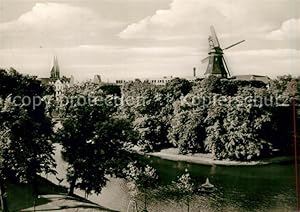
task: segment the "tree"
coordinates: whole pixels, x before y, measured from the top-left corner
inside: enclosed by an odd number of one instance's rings
[[[292,97],[296,97],[296,98],[299,102],[300,84],[300,80],[298,76],[298,78],[294,78],[290,75],[284,75],[286,76],[281,76],[277,77],[277,79],[272,80],[270,84],[270,89],[272,93],[276,98],[278,103],[282,105],[283,106],[288,106],[292,103],[291,102]]]
[[[188,80],[179,78],[175,78],[166,84],[166,86],[162,87],[163,92],[166,94],[170,94],[170,96],[172,96],[174,100],[176,100],[180,99],[181,96],[184,96],[188,94],[192,89],[192,85]]]
[[[109,84],[102,84],[100,87],[102,91],[106,94],[104,95],[112,95],[120,97],[121,95],[121,89],[119,85]]]
[[[137,144],[141,149],[147,152],[151,152],[159,149],[165,146],[166,146],[167,140],[165,131],[166,131],[165,127],[159,118],[159,117],[152,115],[146,115],[146,114],[143,116],[136,117],[136,118],[133,122],[134,129],[138,132],[138,139],[139,137]]]
[[[123,86],[122,91],[122,97],[124,100],[121,110],[128,118],[128,119],[132,121],[134,128],[138,134],[138,145],[146,151],[151,151],[159,149],[168,145],[167,136],[167,129],[168,125],[166,124],[167,120],[162,114],[162,111],[165,105],[166,100],[161,92],[159,87],[148,83],[139,81],[134,81],[136,82],[127,83]],[[129,102],[128,100],[132,100]]]
[[[41,110],[40,113],[31,111],[33,115],[24,107],[15,106],[12,102],[10,98],[7,98],[1,111],[4,120],[3,124],[10,130],[10,135],[9,143],[7,143],[3,149],[4,156],[3,165],[5,174],[10,180],[14,180],[18,182],[26,182],[35,184],[37,175],[43,172],[48,173],[54,173],[53,167],[56,165],[52,156],[54,150],[51,142],[52,124],[44,115]]]
[[[194,105],[185,104],[181,101],[177,101],[175,105],[175,109],[173,118],[171,120],[171,126],[169,130],[168,138],[172,144],[179,148],[179,153],[183,154],[190,153],[194,153],[204,151],[204,140],[206,136],[204,119],[206,118],[206,111],[202,104],[193,106]]]
[[[0,183],[1,187],[2,207],[6,207],[4,195],[5,184],[9,181],[19,183],[19,182],[32,184],[34,195],[37,195],[37,175],[43,173],[54,173],[55,163],[53,157],[53,147],[51,142],[52,130],[52,124],[50,119],[45,115],[45,104],[42,100],[44,94],[46,94],[46,88],[37,80],[33,77],[23,76],[13,69],[8,70],[0,70],[0,118],[1,124],[0,131],[5,132],[5,136],[1,136],[1,181]]]
[[[295,96],[296,105],[299,105],[300,83],[300,78],[294,78],[289,75],[284,76],[280,76],[270,82],[270,91],[276,101],[276,107],[272,110],[273,130],[269,133],[273,138],[273,145],[277,150],[281,150],[277,153],[282,153],[285,151],[290,151],[290,146],[291,148],[292,143],[286,141],[294,140],[292,138],[293,125],[292,116],[288,116],[287,114],[292,114],[292,100]],[[299,116],[297,116],[297,120],[299,120]]]
[[[43,172],[47,173],[51,173],[55,164],[53,157],[53,147],[50,140],[52,135],[52,124],[50,119],[45,114],[45,104],[41,101],[35,101],[37,98],[42,99],[45,89],[35,78],[21,75],[14,70],[10,70],[9,72],[3,71],[0,72],[0,78],[2,89],[0,95],[3,99],[0,110],[3,126],[10,130],[8,142],[2,150],[4,155],[3,162],[3,172],[10,180],[14,180],[18,182],[29,182],[35,184],[37,175]],[[27,99],[27,102],[22,102],[22,98]]]
[[[192,179],[189,174],[187,169],[186,169],[184,174],[181,174],[183,175],[177,177],[177,180],[172,182],[172,184],[164,186],[160,188],[158,194],[157,192],[157,196],[166,201],[172,200],[176,202],[184,201],[187,207],[187,212],[191,211],[190,210],[190,203],[194,195],[195,186]]]
[[[4,182],[5,182],[5,177],[3,174],[3,161],[4,157],[3,152],[4,147],[9,141],[9,130],[1,127],[0,130],[0,197],[1,211],[5,212],[9,210],[8,209],[6,197],[6,190]]]
[[[184,79],[175,78],[164,86],[156,86],[146,82],[137,81],[128,83],[125,84],[122,89],[122,95],[123,99],[134,98],[135,101],[130,105],[124,104],[122,108],[123,113],[127,114],[132,121],[135,129],[139,135],[138,145],[145,151],[152,151],[159,150],[163,148],[171,146],[168,140],[168,133],[170,126],[170,121],[172,118],[174,109],[173,106],[174,101],[187,94],[192,88],[190,82]]]
[[[190,200],[192,196],[194,189],[194,185],[190,176],[186,169],[186,173],[179,177],[177,181],[177,182],[174,183],[174,186],[177,193],[177,198],[181,199],[182,198],[186,200],[187,210],[189,212],[190,204]]]
[[[200,88],[206,92],[207,93],[216,93],[220,94],[222,92],[221,85],[221,79],[218,77],[212,75],[207,78],[206,78],[199,82],[195,85],[194,90],[196,90]]]
[[[271,124],[271,114],[263,104],[257,104],[256,99],[258,95],[262,97],[265,90],[263,89],[243,88],[239,91],[239,95],[233,97],[227,96],[223,97],[223,101],[218,104],[212,104],[209,109],[206,121],[207,125],[207,137],[205,141],[205,145],[208,151],[211,151],[216,158],[221,159],[244,160],[252,160],[261,158],[270,155],[272,147],[270,137],[264,137],[264,132]]]
[[[147,210],[147,199],[150,198],[151,194],[153,194],[158,182],[158,176],[155,169],[149,166],[150,165],[142,166],[141,164],[137,164],[137,162],[132,162],[127,165],[127,166],[123,171],[128,181],[127,185],[133,198],[137,199],[138,195],[140,194],[144,196],[143,203],[144,201],[144,207],[143,211],[146,212]]]
[[[121,117],[116,114],[116,106],[105,101],[105,95],[102,90],[89,83],[86,83],[76,86],[68,91],[68,97],[70,100],[66,106],[66,116],[62,123],[62,128],[58,131],[57,140],[63,144],[63,156],[65,160],[69,165],[68,168],[67,179],[70,184],[69,195],[73,195],[75,187],[86,191],[87,195],[93,191],[99,194],[107,180],[106,176],[118,173],[131,155],[127,151],[127,147],[134,138],[134,134],[132,131],[131,125],[125,118]]]
[[[15,69],[11,68],[9,70],[5,70],[0,68],[0,98],[1,96],[3,100],[4,99],[10,94],[13,96],[20,96],[24,97],[26,95],[30,97],[37,96],[38,96],[42,97],[48,93],[48,88],[43,85],[41,85],[41,82],[34,77],[29,76],[25,76],[17,72]],[[28,105],[31,106],[32,108],[32,105]]]
[[[179,148],[179,153],[183,154],[190,153],[203,152],[205,151],[204,144],[204,140],[206,136],[206,127],[205,120],[207,113],[209,102],[212,98],[213,94],[211,93],[210,88],[207,91],[208,88],[202,86],[208,86],[207,83],[211,84],[210,80],[219,80],[216,78],[210,78],[205,81],[209,82],[198,82],[188,94],[173,103],[173,115],[170,121],[170,126],[168,134],[169,141],[175,146]]]

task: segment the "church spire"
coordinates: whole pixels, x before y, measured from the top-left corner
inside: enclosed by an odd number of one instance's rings
[[[58,57],[54,56],[53,61],[53,65],[51,69],[51,77],[49,78],[55,79],[59,79],[60,77],[60,71],[57,58]]]

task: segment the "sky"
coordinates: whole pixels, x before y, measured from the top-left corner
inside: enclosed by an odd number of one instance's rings
[[[0,0],[0,67],[5,68],[13,67],[21,73],[35,75],[39,77],[49,77],[53,56],[57,55],[62,75],[73,76],[79,81],[90,79],[97,74],[105,81],[121,79],[171,76],[183,77],[192,75],[193,66],[197,68],[197,75],[202,77],[208,63],[201,63],[202,59],[206,57],[208,52],[208,37],[210,33],[210,24],[215,27],[221,46],[225,47],[243,39],[247,41],[224,52],[232,75],[249,74],[267,75],[273,78],[280,75],[290,74],[296,76],[300,76],[300,0],[170,0],[55,0],[51,1],[41,0]]]

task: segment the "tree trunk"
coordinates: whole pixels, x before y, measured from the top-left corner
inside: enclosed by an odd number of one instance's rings
[[[32,189],[34,201],[33,204],[34,204],[33,206],[35,212],[36,203],[38,196],[38,192],[37,179],[37,175],[35,171],[34,170],[32,181]]]
[[[38,194],[38,192],[37,187],[38,189],[37,182],[37,174],[34,173],[33,175],[32,182],[33,195],[36,197]]]
[[[136,200],[135,202],[135,208],[136,212],[138,212],[138,205]]]
[[[0,181],[0,197],[1,207],[1,211],[6,212],[10,211],[8,209],[8,208],[6,200],[6,198],[5,194],[6,196],[5,187],[1,179]]]
[[[74,191],[77,179],[77,174],[74,174],[72,178],[72,180],[70,184],[70,189],[69,187],[68,195],[70,196],[74,195]]]
[[[147,212],[147,203],[146,192],[144,195],[144,208],[143,212]]]

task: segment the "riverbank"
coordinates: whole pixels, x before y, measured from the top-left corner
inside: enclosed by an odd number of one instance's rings
[[[41,197],[45,201],[44,204],[38,205],[28,208],[21,210],[22,212],[39,211],[62,211],[67,212],[78,211],[87,212],[91,211],[116,212],[113,210],[107,209],[85,199],[78,197],[72,197],[60,194],[49,194],[47,195],[40,195],[38,201]]]
[[[204,165],[212,165],[233,166],[245,166],[266,165],[275,163],[279,163],[291,161],[294,159],[292,157],[284,156],[276,157],[258,161],[243,161],[221,160],[215,160],[211,154],[198,153],[182,155],[178,153],[178,149],[176,148],[167,148],[169,149],[164,149],[158,152],[146,153],[136,150],[138,154],[151,156],[158,157],[162,159],[174,161],[179,161],[197,164]]]
[[[50,181],[42,177],[38,177],[37,182],[38,194],[37,198],[34,194],[32,188],[32,184],[20,184],[8,183],[6,184],[7,192],[7,205],[10,211],[73,211],[95,211],[93,210],[102,211],[115,211],[99,205],[77,195],[71,196],[66,196],[67,190],[64,186],[57,185]]]
[[[102,190],[100,195],[94,194],[96,193],[91,193],[86,199],[97,205],[102,208],[105,208],[106,211],[123,211],[124,208],[128,208],[126,203],[124,207],[119,207],[116,203],[116,199],[121,202],[128,202],[126,194],[127,190],[123,191],[118,190],[116,191],[111,189],[123,185],[121,180],[117,178],[109,178],[107,184]],[[59,183],[61,187],[69,188],[69,184],[67,181],[67,174],[68,164],[63,160],[61,152],[62,152],[62,145],[55,142],[54,147],[55,145],[54,158],[57,165],[55,169],[56,169],[57,173],[56,175],[43,175],[44,179],[45,178],[54,184],[58,185]],[[74,194],[81,198],[85,197],[85,191],[79,189],[75,189]],[[58,179],[63,179],[63,182],[58,182],[57,178]],[[90,211],[97,211],[93,207]],[[65,193],[67,192],[62,192]],[[80,211],[82,210],[77,210]]]

